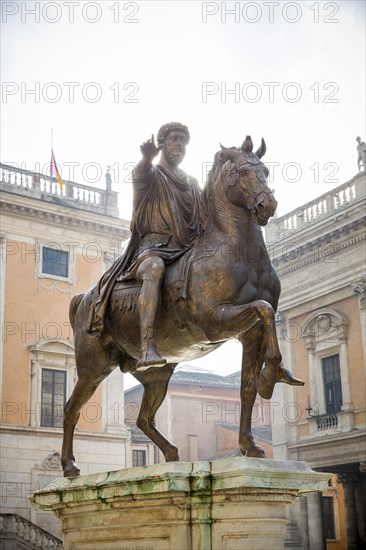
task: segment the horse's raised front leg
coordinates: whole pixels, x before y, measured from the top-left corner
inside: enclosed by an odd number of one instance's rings
[[[239,446],[244,456],[253,457],[265,458],[265,452],[261,447],[255,444],[252,434],[251,425],[253,407],[256,399],[257,393],[256,387],[259,374],[263,365],[265,350],[265,340],[263,327],[258,325],[246,332],[244,337],[240,338],[243,348],[240,397],[241,395],[241,411],[239,435]]]
[[[158,369],[151,369],[141,372],[132,372],[133,376],[144,386],[144,391],[140,409],[136,424],[152,441],[161,451],[164,455],[166,462],[175,461],[179,461],[178,451],[177,447],[167,440],[156,428],[154,419],[156,413],[163,401],[166,395],[169,381],[176,365],[174,364],[168,364]]]
[[[271,305],[267,302],[263,300],[257,300],[243,306],[230,303],[226,304],[221,304],[216,309],[212,319],[212,325],[214,333],[217,337],[229,338],[238,337],[250,329],[260,321],[263,327],[265,346],[265,352],[264,356],[265,368],[260,372],[257,384],[257,388],[258,392],[263,398],[270,399],[272,395],[275,383],[281,380],[282,374],[280,371],[280,366],[282,357],[280,352],[276,333],[275,320],[275,313]]]

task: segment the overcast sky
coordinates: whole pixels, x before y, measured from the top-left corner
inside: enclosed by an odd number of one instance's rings
[[[240,145],[248,133],[257,147],[263,135],[267,144],[266,161],[271,169],[271,187],[275,189],[281,215],[352,178],[357,172],[356,135],[365,139],[365,5],[363,1],[311,2],[222,2],[176,1],[123,2],[111,1],[94,2],[80,1],[2,1],[2,87],[1,162],[16,163],[30,170],[45,171],[50,160],[50,130],[53,126],[53,149],[64,178],[91,185],[103,186],[107,164],[112,166],[113,188],[119,192],[121,217],[128,218],[131,210],[130,168],[140,157],[139,146],[166,122],[177,120],[189,126],[191,138],[183,168],[203,183],[208,166],[221,141],[226,146]],[[221,368],[224,361],[226,373],[240,369],[239,351],[229,368],[224,353],[219,351],[217,360],[205,361],[204,367]]]

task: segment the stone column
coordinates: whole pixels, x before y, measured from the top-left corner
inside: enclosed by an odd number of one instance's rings
[[[288,520],[287,531],[285,541],[285,550],[309,550],[307,506],[307,497],[300,497],[288,510]]]
[[[358,516],[359,537],[366,548],[366,462],[362,462],[359,467],[360,473],[360,480],[357,486],[356,497],[356,504]]]
[[[321,505],[320,501],[321,497],[321,493],[315,493],[307,496],[308,522],[308,527],[309,549],[312,550],[325,550],[326,547],[322,520]]]
[[[365,506],[366,492],[366,476],[361,474],[360,475],[360,479],[358,483],[354,485],[355,493],[355,497],[357,517],[358,529],[358,536],[360,541],[366,546],[366,533],[365,526],[366,510]],[[364,462],[362,467],[360,464],[360,470],[366,466]]]
[[[346,536],[347,550],[357,550],[358,535],[357,514],[355,493],[354,486],[358,481],[358,475],[354,474],[343,473],[338,476],[338,482],[343,484],[343,498],[345,517],[345,524]]]
[[[300,506],[301,516],[298,522],[300,531],[302,538],[302,548],[305,550],[309,549],[309,538],[308,519],[308,515],[307,498],[300,498]]]

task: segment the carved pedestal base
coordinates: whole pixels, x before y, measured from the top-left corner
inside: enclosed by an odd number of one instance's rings
[[[51,485],[33,495],[32,502],[38,509],[51,510],[62,520],[65,550],[123,549],[128,550],[197,550],[224,549],[228,550],[283,549],[286,529],[286,508],[300,495],[310,491],[321,491],[327,487],[329,474],[314,472],[303,462],[269,460],[243,457],[209,462],[181,463],[177,462],[84,476],[78,478],[57,480]]]

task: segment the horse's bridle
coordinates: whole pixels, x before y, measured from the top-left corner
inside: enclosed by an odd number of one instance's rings
[[[253,209],[257,203],[257,198],[261,195],[266,195],[268,199],[268,197],[273,197],[273,194],[270,189],[269,191],[263,190],[257,193],[251,189],[243,189],[239,186],[239,190],[243,197],[243,202],[244,206],[250,210],[254,210]],[[243,164],[238,167],[235,167],[235,171],[238,175],[245,170],[247,164]],[[239,177],[236,177],[233,182],[228,185],[225,192],[227,194],[230,187],[236,186],[239,181]],[[251,206],[248,205],[247,196],[253,193],[254,197],[253,202]]]

